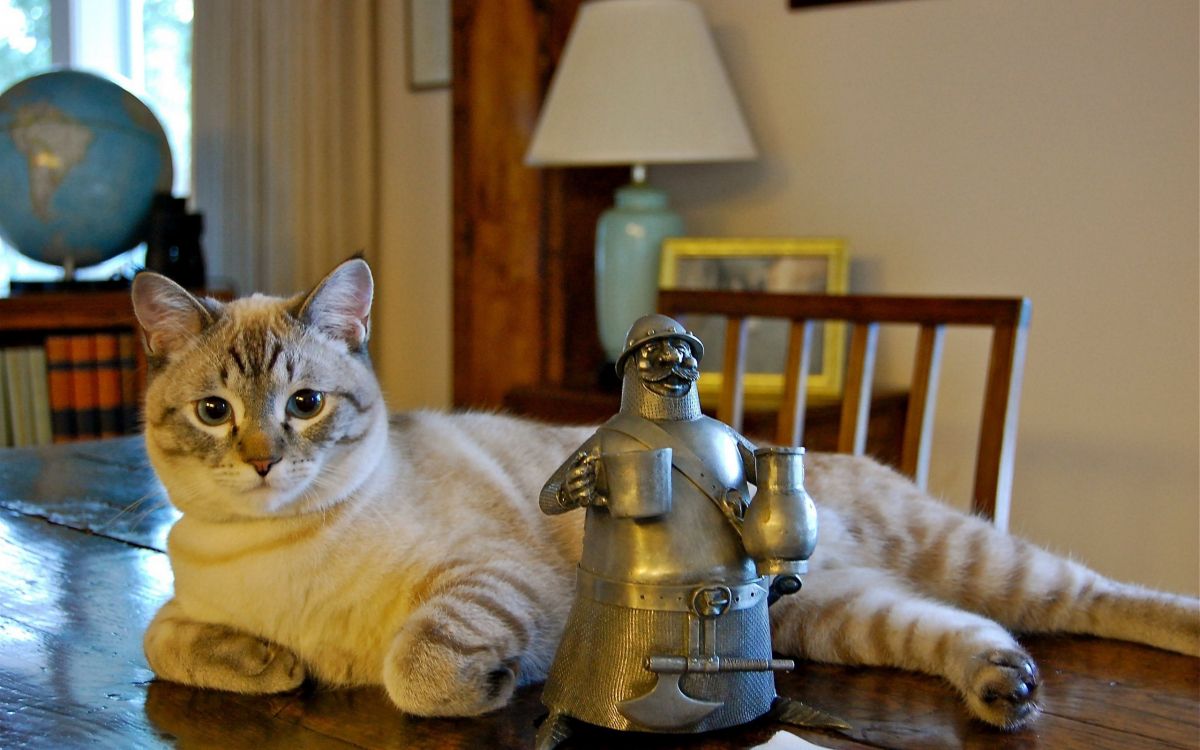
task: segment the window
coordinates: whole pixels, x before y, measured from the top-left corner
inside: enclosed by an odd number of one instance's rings
[[[192,0],[0,0],[0,91],[25,78],[59,65],[93,71],[125,83],[153,110],[166,131],[174,162],[174,194],[185,195],[190,191],[190,89]],[[0,293],[7,293],[10,278],[49,280],[62,278],[62,269],[32,261],[0,242]],[[130,273],[144,262],[144,245],[96,266],[78,271],[80,279],[102,279]]]
[[[5,90],[14,83],[51,65],[50,44],[50,17],[49,0],[0,0],[0,29],[5,30],[0,38],[0,90]]]

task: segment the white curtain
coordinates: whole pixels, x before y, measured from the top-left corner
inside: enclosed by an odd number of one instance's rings
[[[194,202],[205,218],[204,243],[210,283],[244,293],[257,291],[286,295],[309,286],[340,261],[360,251],[373,260],[378,229],[376,18],[375,0],[195,0],[193,34]]]

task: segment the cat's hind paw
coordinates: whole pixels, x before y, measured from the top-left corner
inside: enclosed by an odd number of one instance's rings
[[[970,674],[966,698],[969,708],[977,717],[990,724],[1009,730],[1019,729],[1034,719],[1040,711],[1038,704],[1040,677],[1037,667],[1029,655],[1020,650],[997,649],[976,655],[974,671]]]
[[[442,626],[428,625],[420,632],[411,632],[419,629],[409,627],[397,637],[388,655],[384,670],[384,685],[391,699],[402,711],[423,716],[474,716],[498,709],[508,703],[517,685],[518,660],[504,658],[494,644],[465,642],[461,633],[449,633]]]

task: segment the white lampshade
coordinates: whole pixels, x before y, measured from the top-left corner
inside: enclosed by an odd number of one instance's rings
[[[593,0],[581,6],[550,87],[525,162],[530,165],[619,165],[739,160],[755,158],[756,150],[700,8],[685,0]]]

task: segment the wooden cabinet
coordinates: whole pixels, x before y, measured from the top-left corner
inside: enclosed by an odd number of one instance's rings
[[[524,165],[524,157],[546,88],[581,0],[510,0],[455,0],[453,8],[454,85],[453,89],[454,405],[495,409],[512,388],[545,383],[581,388],[593,387],[604,356],[597,337],[594,307],[593,242],[599,213],[612,204],[614,189],[628,179],[627,168],[537,169]]]
[[[34,293],[0,299],[0,340],[6,341],[17,335],[58,330],[98,330],[110,328],[136,328],[137,324],[128,290],[72,293],[60,292]]]

